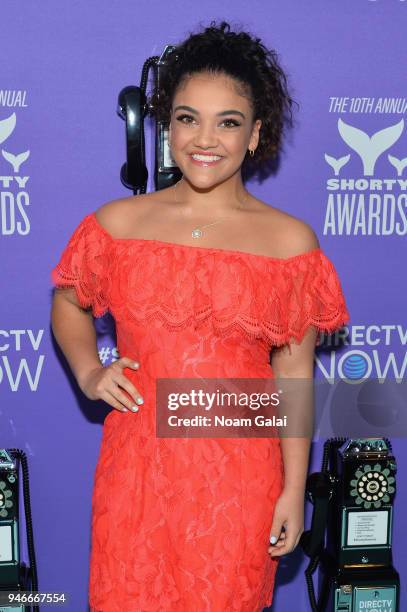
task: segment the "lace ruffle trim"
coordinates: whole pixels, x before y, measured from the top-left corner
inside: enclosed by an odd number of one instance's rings
[[[51,282],[58,288],[74,287],[81,307],[85,309],[91,308],[94,317],[101,317],[109,311],[106,289],[108,257],[106,237],[95,229],[88,216],[83,219],[71,236],[57,264],[51,271]]]
[[[259,338],[271,345],[281,345],[294,341],[299,343],[310,325],[325,333],[331,333],[349,321],[349,315],[339,279],[333,264],[320,248],[286,259],[280,259],[228,250],[210,249],[143,239],[116,239],[111,237],[97,221],[93,213],[85,217],[73,233],[57,265],[51,272],[52,284],[61,287],[75,286],[80,306],[91,309],[95,317],[100,317],[109,310],[121,321],[136,321],[143,325],[157,318],[170,330],[181,330],[191,326],[197,328],[209,319],[217,336],[225,336],[240,329],[251,339]]]

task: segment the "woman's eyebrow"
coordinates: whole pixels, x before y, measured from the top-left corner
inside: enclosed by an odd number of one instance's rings
[[[227,110],[217,113],[217,116],[236,115],[238,115],[245,119],[245,115],[240,111],[233,109],[229,109],[231,110]],[[199,112],[195,109],[191,107],[184,105],[178,105],[174,110],[174,112],[180,110],[184,110],[190,112],[194,114],[199,115]]]
[[[245,119],[245,115],[240,111],[232,109],[224,111],[218,113],[218,116],[233,115],[238,115]]]

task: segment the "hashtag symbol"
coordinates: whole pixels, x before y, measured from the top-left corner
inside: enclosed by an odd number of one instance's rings
[[[110,348],[108,347],[102,347],[99,351],[99,357],[102,364],[105,364],[110,354]]]

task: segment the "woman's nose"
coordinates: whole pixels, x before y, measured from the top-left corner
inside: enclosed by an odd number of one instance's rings
[[[208,148],[217,146],[218,143],[216,135],[213,128],[208,125],[201,125],[198,130],[195,134],[195,144],[202,148]]]

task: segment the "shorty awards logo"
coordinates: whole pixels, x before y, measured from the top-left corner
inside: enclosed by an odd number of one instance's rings
[[[357,125],[357,121],[338,118],[337,127],[340,138],[340,148],[344,154],[338,157],[326,152],[325,159],[333,176],[327,179],[326,187],[328,194],[323,233],[327,235],[384,236],[406,236],[407,229],[407,158],[391,150],[402,137],[405,128],[404,119],[394,122],[388,122],[384,128],[369,133]],[[373,113],[378,114],[405,114],[407,110],[407,98],[351,98],[330,98],[330,112],[361,114]],[[376,170],[379,160],[381,169],[379,174]]]
[[[17,125],[17,116],[15,112],[0,121],[0,144],[1,148],[0,169],[0,200],[2,215],[1,224],[1,232],[3,236],[16,234],[25,235],[29,233],[30,224],[25,210],[30,204],[29,195],[26,189],[29,176],[24,176],[23,165],[30,156],[30,151],[14,151],[6,142],[13,134]],[[0,107],[23,107],[27,106],[25,102],[26,91],[0,90]]]

